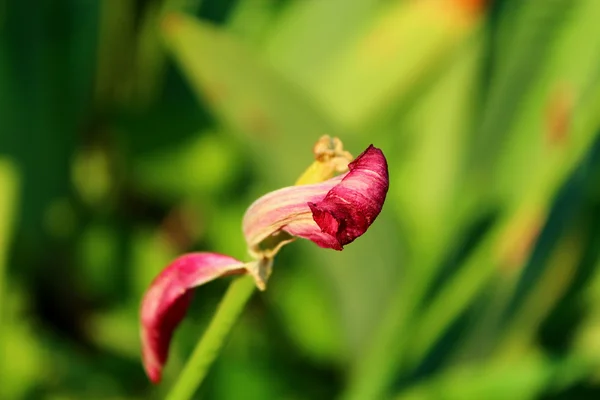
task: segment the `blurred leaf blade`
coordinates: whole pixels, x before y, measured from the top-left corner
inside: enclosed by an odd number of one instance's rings
[[[341,0],[331,1],[295,1],[287,5],[270,28],[267,40],[263,47],[265,59],[293,81],[304,87],[314,88],[316,82],[320,81],[325,70],[335,59],[362,31],[363,25],[365,25],[380,6],[382,2],[378,0],[360,0],[349,2]],[[330,23],[333,19],[337,23]]]
[[[341,54],[331,64],[311,86],[311,90],[323,108],[329,111],[336,121],[349,129],[357,129],[378,116],[392,101],[397,102],[401,100],[428,70],[445,60],[444,56],[452,53],[464,39],[475,30],[480,16],[472,10],[449,6],[446,1],[428,0],[417,2],[393,2],[383,8],[368,30]]]
[[[4,157],[0,157],[0,193],[3,193],[0,197],[0,370],[5,371],[9,371],[9,356],[10,353],[9,344],[13,344],[11,324],[6,314],[12,310],[9,307],[7,269],[8,258],[11,244],[11,239],[15,217],[17,213],[17,209],[20,181],[19,174],[13,163]],[[12,390],[18,390],[18,383],[15,385],[9,385],[0,391],[5,396],[9,396]],[[13,375],[13,378],[18,381],[23,376],[18,373]],[[10,321],[13,318],[11,314]]]
[[[472,365],[465,367],[450,368],[446,374],[435,377],[430,381],[416,385],[399,394],[395,399],[402,400],[412,400],[434,398],[469,398],[504,399],[508,398],[521,399],[528,399],[535,398],[547,390],[548,386],[563,385],[583,374],[590,364],[589,360],[574,357],[571,359],[558,361],[546,359],[534,353],[525,355],[518,363],[500,362],[489,362],[482,365]]]
[[[0,288],[0,313],[3,308],[2,301],[3,293],[5,285],[5,272],[11,238],[12,229],[16,212],[17,199],[19,187],[19,177],[13,163],[4,158],[0,158],[0,191],[2,195],[0,199]]]
[[[292,86],[253,57],[251,53],[226,33],[218,28],[182,15],[171,14],[163,22],[163,30],[169,47],[175,55],[199,97],[206,100],[219,118],[227,125],[258,143],[268,142],[278,147],[282,151],[269,154],[272,158],[265,158],[262,167],[269,169],[279,169],[288,182],[292,182],[302,168],[300,163],[290,163],[289,155],[294,153],[293,149],[304,143],[307,148],[313,140],[326,133],[335,135],[338,129]],[[290,172],[280,169],[278,165],[285,165]]]

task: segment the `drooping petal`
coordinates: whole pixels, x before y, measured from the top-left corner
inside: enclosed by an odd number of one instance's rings
[[[261,244],[270,237],[285,232],[291,235],[311,240],[321,247],[339,250],[364,233],[380,212],[386,197],[389,184],[387,164],[385,157],[381,151],[371,145],[348,166],[349,172],[321,183],[309,185],[288,187],[270,193],[260,198],[249,207],[243,219],[243,231],[250,249],[258,254],[262,251]]]
[[[187,254],[179,257],[170,264],[157,276],[144,296],[141,306],[141,335],[143,364],[147,374],[152,382],[157,383],[161,381],[162,369],[167,360],[170,341],[174,330],[183,318],[192,299],[192,289],[214,279],[225,275],[246,273],[245,264],[229,256],[213,253],[200,252]]]

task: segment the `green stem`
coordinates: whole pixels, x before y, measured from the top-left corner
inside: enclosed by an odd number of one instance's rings
[[[171,400],[186,400],[191,398],[202,382],[212,364],[216,358],[229,332],[241,313],[244,306],[252,294],[256,286],[267,279],[270,272],[272,257],[268,257],[254,263],[258,269],[256,280],[247,275],[237,279],[231,284],[206,331],[198,343],[184,369],[166,399]],[[321,182],[332,177],[335,171],[328,163],[316,160],[296,182],[295,185],[302,185]],[[320,140],[328,140],[324,137]]]
[[[4,356],[5,346],[4,339],[6,324],[4,320],[4,313],[6,310],[5,281],[6,265],[9,248],[10,237],[17,203],[16,198],[18,194],[19,184],[19,177],[17,171],[10,162],[0,157],[0,261],[0,362],[4,362],[5,358]],[[3,368],[0,364],[0,370]]]
[[[255,289],[254,280],[249,276],[242,276],[231,283],[206,331],[197,344],[191,356],[175,384],[168,395],[166,400],[186,400],[191,398],[204,379],[210,367],[216,358],[228,335]]]

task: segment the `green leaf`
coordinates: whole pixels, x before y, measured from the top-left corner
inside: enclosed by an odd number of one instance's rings
[[[276,171],[280,182],[291,183],[310,161],[310,152],[306,150],[306,156],[301,158],[292,157],[302,148],[310,149],[315,141],[323,134],[337,135],[338,129],[308,101],[298,89],[287,82],[264,64],[250,51],[221,29],[182,15],[171,14],[163,22],[163,30],[168,47],[174,55],[199,98],[207,102],[222,123],[243,135],[250,145],[250,149],[261,156],[260,168],[271,173],[264,174],[273,176],[272,171]]]
[[[459,44],[475,30],[479,17],[459,7],[444,6],[443,2],[427,1],[418,2],[395,2],[383,7],[365,31],[331,62],[324,67],[324,71],[312,83],[309,89],[321,105],[334,119],[347,129],[358,129],[370,122],[393,104],[402,100],[427,73],[446,62],[446,57],[454,52]]]
[[[583,376],[589,364],[588,360],[575,358],[556,360],[548,360],[534,353],[523,355],[517,362],[510,363],[502,362],[488,362],[481,364],[462,365],[449,368],[442,373],[409,388],[398,395],[395,400],[446,399],[488,399],[492,400],[513,399],[531,399],[547,391],[549,387],[561,386]]]
[[[16,214],[16,209],[19,186],[19,175],[13,164],[5,158],[0,158],[0,193],[3,193],[0,197],[0,369],[7,372],[9,365],[7,361],[11,359],[7,353],[10,349],[6,344],[13,339],[13,328],[8,325],[4,319],[4,315],[7,311],[6,296],[7,277],[6,276],[6,266],[13,224]]]
[[[350,2],[345,0],[311,1],[301,1],[293,1],[281,12],[271,28],[264,44],[264,57],[286,76],[301,86],[314,90],[327,68],[339,55],[363,33],[365,25],[371,20],[382,1],[378,0],[354,0]]]

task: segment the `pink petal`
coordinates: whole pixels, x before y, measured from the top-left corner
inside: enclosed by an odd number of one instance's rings
[[[174,330],[183,318],[192,299],[192,293],[191,289],[214,279],[225,275],[246,273],[243,263],[231,257],[215,253],[201,253],[187,254],[179,257],[170,264],[157,276],[144,296],[141,307],[141,332],[143,364],[147,374],[152,382],[157,383],[161,380],[162,369],[167,360],[170,341]]]
[[[371,145],[348,166],[350,172],[318,184],[288,187],[270,193],[260,198],[249,207],[243,221],[243,229],[249,248],[255,251],[260,251],[260,243],[269,237],[283,231],[295,236],[311,240],[321,247],[339,250],[365,232],[381,210],[389,185],[387,162],[382,152]]]
[[[321,183],[309,185],[287,187],[270,193],[258,199],[247,210],[242,223],[244,235],[250,249],[255,249],[264,240],[270,236],[277,233],[290,225],[307,225],[307,230],[320,231],[312,218],[312,214],[308,205],[308,201],[318,201],[324,198],[327,192],[333,188],[337,183],[341,182],[341,177],[337,177]]]

